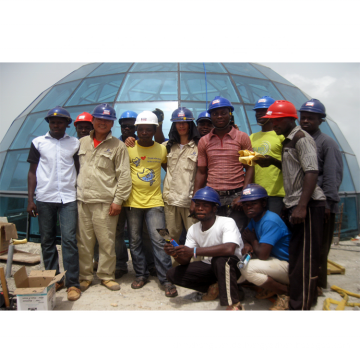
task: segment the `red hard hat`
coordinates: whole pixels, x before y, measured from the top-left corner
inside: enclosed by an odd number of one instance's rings
[[[268,110],[265,116],[261,117],[264,118],[271,118],[269,119],[279,118],[292,117],[298,119],[298,117],[297,112],[295,107],[291,102],[284,100],[278,100],[273,103],[273,104],[269,106]]]
[[[74,123],[75,127],[78,122],[91,122],[92,124],[93,117],[90,113],[86,112],[81,113],[83,114],[78,115]]]

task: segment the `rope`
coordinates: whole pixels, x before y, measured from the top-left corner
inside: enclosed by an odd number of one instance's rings
[[[339,301],[332,299],[328,298],[324,300],[323,306],[323,310],[330,310],[330,304],[334,304],[338,305],[335,310],[345,310],[345,306],[355,307],[356,306],[360,306],[360,303],[352,303],[348,302],[348,296],[352,296],[355,297],[360,298],[360,294],[353,293],[343,289],[337,286],[333,285],[332,287],[331,285],[331,290],[338,292],[343,298],[343,300]]]

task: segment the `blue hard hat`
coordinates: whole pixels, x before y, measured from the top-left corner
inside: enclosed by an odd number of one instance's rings
[[[177,109],[172,113],[170,121],[174,122],[187,121],[191,121],[195,120],[195,119],[192,112],[188,109],[185,107],[180,107]]]
[[[115,121],[116,120],[116,113],[114,109],[109,105],[105,103],[104,103],[95,107],[93,111],[92,116],[98,118],[102,119]]]
[[[229,100],[220,96],[216,96],[210,103],[208,110],[209,113],[211,113],[211,111],[217,108],[229,107],[233,113],[234,109],[234,108]]]
[[[122,123],[120,122],[124,119],[132,119],[136,120],[136,119],[138,115],[136,112],[128,110],[128,111],[123,112],[120,117],[119,120],[120,125]]]
[[[243,190],[241,195],[240,202],[251,201],[269,197],[268,196],[268,194],[266,190],[261,186],[257,184],[251,183],[246,186]]]
[[[266,109],[275,102],[275,100],[269,96],[263,96],[262,98],[258,99],[258,100],[255,104],[254,109],[253,107],[254,112],[256,109]]]
[[[192,200],[193,201],[195,202],[195,200],[201,200],[210,202],[218,204],[220,207],[221,205],[220,198],[218,193],[212,188],[208,186],[205,186],[205,187],[198,190],[193,197]]]
[[[326,117],[326,111],[325,107],[319,100],[315,99],[310,99],[302,105],[299,111],[305,111],[307,112],[318,113],[322,115],[322,119]]]
[[[201,120],[206,120],[211,121],[210,113],[206,111],[204,111],[200,113],[196,121],[197,126],[199,122]]]
[[[68,124],[72,124],[72,120],[69,112],[63,108],[59,106],[56,107],[48,111],[47,115],[45,118],[45,119],[49,124],[49,118],[52,117],[60,117],[65,118],[68,120]]]

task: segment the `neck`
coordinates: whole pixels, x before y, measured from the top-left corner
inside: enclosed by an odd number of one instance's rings
[[[207,220],[201,221],[202,232],[203,231],[205,231],[211,228],[214,224],[216,220],[216,215],[213,215],[215,216]]]
[[[153,145],[154,143],[154,142],[151,138],[150,140],[146,139],[138,139],[137,142],[140,146],[145,147],[149,147]]]
[[[312,137],[318,130],[319,132],[319,128],[315,129],[314,131],[310,132],[308,132]]]
[[[53,134],[51,131],[50,133],[51,137],[52,137],[58,140],[64,137],[65,133],[61,134]]]
[[[180,138],[180,144],[183,145],[188,144],[190,140],[188,140],[188,134],[184,135],[181,135]]]
[[[257,222],[265,215],[266,211],[265,209],[261,214],[258,215],[253,218],[255,222]]]
[[[109,133],[105,134],[101,134],[94,132],[94,137],[96,140],[101,142],[105,140]]]
[[[221,138],[226,134],[230,132],[232,128],[229,124],[227,127],[220,129],[216,128],[214,129],[214,133],[220,137]]]
[[[269,122],[265,124],[262,128],[262,132],[268,132],[273,130],[273,126],[271,121],[267,121]]]
[[[289,130],[284,133],[283,136],[286,138],[290,133],[296,126],[296,125],[295,121],[289,128]]]

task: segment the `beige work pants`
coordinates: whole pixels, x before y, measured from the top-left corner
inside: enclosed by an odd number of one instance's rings
[[[97,273],[97,277],[102,280],[115,280],[114,274],[116,265],[115,242],[115,237],[117,224],[119,215],[115,216],[109,216],[109,212],[110,204],[106,203],[97,203],[93,204],[85,203],[81,201],[77,201],[78,207],[78,220],[76,237],[78,246],[80,271],[80,281],[85,280],[93,281],[93,256],[95,243],[97,238],[99,245],[99,260]]]

